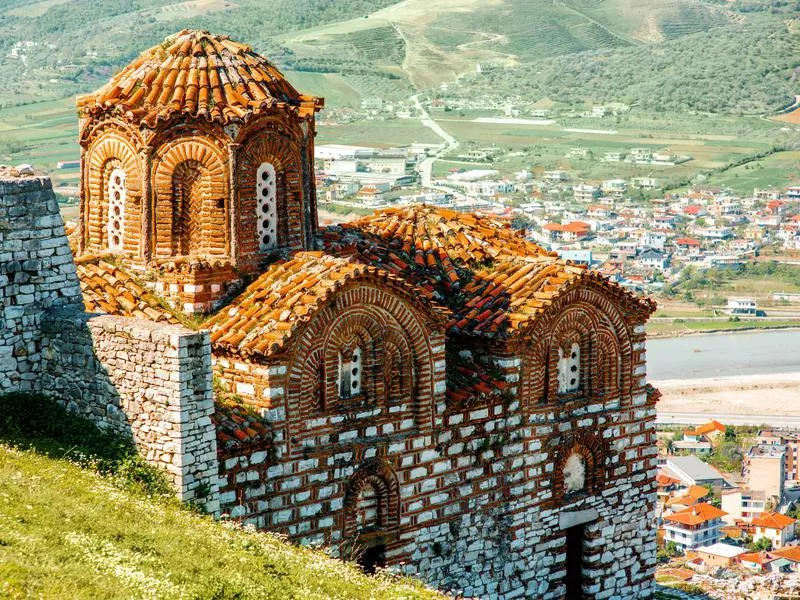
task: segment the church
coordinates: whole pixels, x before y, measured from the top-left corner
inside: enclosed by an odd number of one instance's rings
[[[390,208],[345,224],[319,228],[314,169],[315,118],[324,101],[297,91],[269,61],[244,44],[203,31],[182,31],[142,54],[98,91],[78,99],[81,153],[81,221],[72,238],[86,309],[171,323],[190,322],[210,335],[216,398],[214,409],[220,507],[224,517],[285,535],[297,543],[324,546],[371,571],[384,567],[417,577],[442,590],[481,598],[652,598],[655,563],[655,404],[659,394],[646,382],[645,323],[656,307],[588,269],[559,259],[492,218],[423,205]]]

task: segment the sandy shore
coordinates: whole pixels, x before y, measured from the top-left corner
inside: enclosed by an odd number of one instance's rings
[[[742,415],[768,415],[776,417],[785,417],[800,418],[800,372],[769,375],[754,375],[687,380],[664,380],[651,382],[663,395],[657,408],[659,414]]]

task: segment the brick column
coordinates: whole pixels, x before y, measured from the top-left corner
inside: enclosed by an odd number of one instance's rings
[[[150,146],[146,146],[141,151],[142,173],[142,212],[141,235],[142,243],[140,247],[140,253],[144,261],[149,261],[152,255],[152,242],[154,234],[152,212],[153,208],[152,187],[152,159],[154,148]]]
[[[229,165],[229,208],[228,212],[229,218],[229,253],[234,265],[238,265],[239,261],[238,242],[239,229],[238,168],[238,155],[241,144],[237,143],[228,143]]]
[[[78,255],[82,255],[85,251],[86,247],[86,237],[88,234],[88,225],[86,221],[88,218],[88,212],[86,204],[86,189],[88,182],[86,163],[86,149],[82,144],[81,148],[80,163],[79,209],[78,230]]]

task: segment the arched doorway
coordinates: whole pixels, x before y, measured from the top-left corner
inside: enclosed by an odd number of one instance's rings
[[[350,554],[366,573],[374,573],[376,569],[387,566],[386,554],[388,545],[397,539],[398,512],[399,506],[398,487],[395,475],[389,466],[377,460],[370,460],[363,464],[350,480],[345,497],[345,520],[344,527],[345,541],[350,547]]]

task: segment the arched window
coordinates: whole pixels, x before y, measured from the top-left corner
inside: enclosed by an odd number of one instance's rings
[[[189,255],[201,251],[203,240],[202,224],[203,214],[203,176],[200,163],[194,160],[188,160],[181,163],[175,168],[172,178],[173,183],[174,213],[174,223],[173,244],[178,255]]]
[[[116,167],[111,172],[108,179],[107,190],[108,202],[107,241],[109,250],[114,251],[119,251],[123,250],[124,242],[124,219],[126,195],[126,190],[125,183],[126,175],[123,169]]]
[[[558,389],[559,393],[568,393],[577,391],[580,386],[580,353],[581,351],[579,343],[573,342],[569,349],[559,348],[558,354],[559,358],[558,363]]]
[[[278,228],[277,205],[277,190],[276,171],[273,165],[268,163],[262,163],[257,170],[256,201],[257,231],[260,251],[265,252],[276,248],[278,244],[277,233]]]
[[[360,395],[361,391],[362,375],[362,353],[361,348],[357,346],[351,351],[343,351],[339,353],[339,367],[338,382],[339,394],[341,398],[348,398],[354,396]]]

